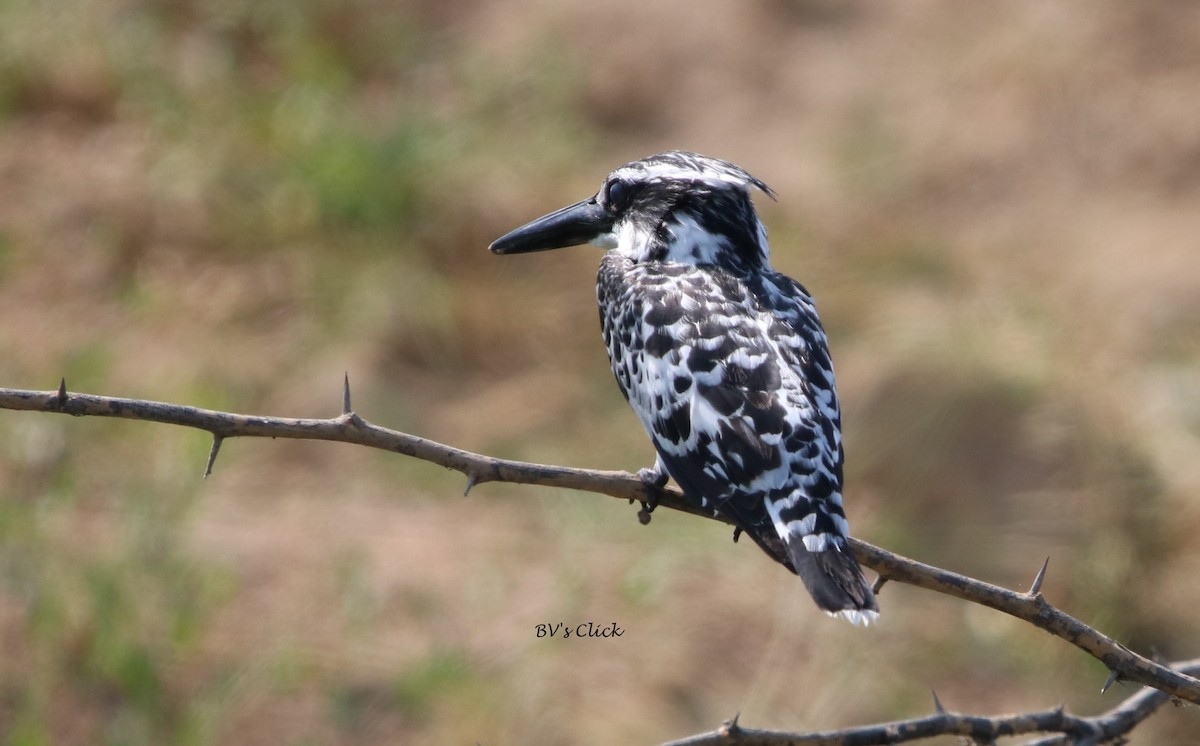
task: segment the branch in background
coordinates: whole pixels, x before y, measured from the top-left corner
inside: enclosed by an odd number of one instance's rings
[[[680,491],[672,488],[654,489],[636,476],[622,471],[597,471],[498,459],[447,446],[433,441],[373,425],[351,410],[348,380],[342,392],[342,415],[327,419],[301,419],[251,416],[159,402],[69,393],[63,381],[56,391],[35,391],[0,388],[0,408],[150,421],[199,429],[210,433],[214,440],[204,475],[210,473],[222,443],[233,437],[262,437],[319,440],[349,443],[391,451],[456,470],[467,476],[466,490],[486,482],[504,482],[545,486],[592,492],[643,503],[642,520],[648,520],[647,503],[727,523],[687,500]],[[1132,651],[1111,638],[1054,607],[1039,592],[1047,566],[1043,565],[1028,592],[1016,592],[900,556],[853,538],[849,544],[861,563],[879,573],[878,587],[885,581],[901,582],[993,608],[1027,622],[1069,642],[1101,661],[1111,673],[1105,688],[1115,680],[1132,680],[1188,702],[1200,704],[1200,680],[1187,673],[1169,668]]]
[[[1052,733],[1056,735],[1030,742],[1025,746],[1058,746],[1068,744],[1094,744],[1117,743],[1170,699],[1169,695],[1147,686],[1126,699],[1116,707],[1096,717],[1085,718],[1068,714],[1062,707],[1052,710],[994,717],[973,716],[944,711],[934,694],[936,714],[926,717],[820,733],[790,733],[744,728],[738,725],[736,717],[716,730],[671,742],[663,746],[773,746],[815,744],[823,746],[867,746],[908,742],[945,735],[957,735],[972,739],[977,743],[991,743],[1001,737]],[[1200,673],[1200,658],[1172,665],[1177,672],[1188,674]]]

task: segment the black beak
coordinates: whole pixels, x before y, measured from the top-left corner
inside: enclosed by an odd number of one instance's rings
[[[539,218],[502,236],[491,244],[490,249],[495,254],[513,254],[547,250],[584,244],[610,231],[614,224],[614,218],[593,197]]]

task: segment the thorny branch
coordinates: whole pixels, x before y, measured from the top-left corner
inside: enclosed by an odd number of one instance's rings
[[[1025,746],[1050,746],[1117,743],[1170,699],[1168,694],[1146,686],[1103,714],[1093,717],[1080,717],[1069,714],[1061,707],[1050,710],[995,717],[974,716],[944,711],[935,697],[936,714],[924,717],[819,733],[798,734],[747,728],[738,725],[736,717],[713,731],[670,742],[667,746],[799,746],[805,745],[836,746],[865,746],[900,743],[946,735],[956,735],[971,739],[976,743],[992,743],[1000,737],[1051,733],[1055,735],[1029,742]],[[1173,669],[1182,673],[1200,673],[1200,658],[1174,664]]]
[[[264,437],[337,441],[387,450],[457,470],[467,476],[466,491],[484,482],[509,482],[587,491],[643,503],[642,518],[648,520],[647,505],[664,507],[723,522],[687,499],[675,488],[654,489],[636,475],[621,471],[588,470],[492,458],[372,424],[351,411],[348,379],[342,393],[342,415],[324,420],[252,416],[151,401],[69,393],[63,381],[55,392],[0,388],[0,408],[150,421],[199,429],[210,433],[214,441],[204,474],[209,475],[223,441],[236,437]],[[853,538],[850,546],[862,564],[880,574],[877,587],[886,581],[901,582],[993,608],[1020,619],[1061,638],[1103,662],[1111,673],[1103,688],[1118,680],[1138,682],[1168,697],[1200,705],[1200,682],[1195,661],[1176,669],[1152,661],[1053,606],[1039,591],[1047,568],[1043,564],[1028,592],[1014,591],[909,559]],[[1009,722],[1060,722],[1064,727],[1042,729],[1074,736],[1098,719],[1079,719],[1057,711],[1002,719],[971,718],[943,713],[930,718],[894,724],[928,736],[937,733],[974,735],[968,728],[985,721],[995,728]],[[726,744],[781,743],[781,734],[742,729],[734,723],[719,740],[690,740],[681,743]],[[861,736],[840,740],[799,740],[791,736],[795,743],[893,743],[897,741],[860,740]],[[1026,726],[1015,734],[1039,732]],[[711,733],[697,738],[715,738]]]

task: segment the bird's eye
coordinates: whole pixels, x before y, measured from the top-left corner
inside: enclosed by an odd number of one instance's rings
[[[606,207],[611,211],[618,211],[622,210],[626,207],[632,191],[630,186],[626,183],[621,181],[613,181],[607,185],[605,200]]]

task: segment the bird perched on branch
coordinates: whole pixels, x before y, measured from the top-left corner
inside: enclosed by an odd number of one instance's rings
[[[499,238],[489,248],[496,254],[515,254],[590,243],[609,249],[600,265],[597,290],[603,336],[619,387],[647,430],[658,454],[654,466],[639,473],[642,479],[661,488],[670,475],[690,499],[730,521],[772,557],[799,575],[820,609],[866,625],[879,615],[876,600],[847,544],[848,528],[842,504],[843,453],[839,405],[826,338],[811,297],[801,285],[771,268],[766,233],[751,200],[752,189],[774,196],[767,185],[732,163],[693,153],[673,151],[634,161],[611,172],[596,195],[537,219]]]

